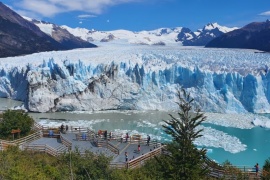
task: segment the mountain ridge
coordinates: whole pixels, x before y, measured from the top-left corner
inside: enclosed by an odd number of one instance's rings
[[[227,48],[238,48],[251,49],[255,49],[263,51],[270,51],[270,21],[268,20],[264,22],[254,22],[250,23],[243,27],[239,29],[229,32],[218,37],[209,42],[205,47]]]
[[[89,42],[84,42],[83,40],[76,40],[79,41],[71,45],[70,41],[67,38],[62,41],[57,41],[52,37],[41,31],[39,27],[32,23],[26,20],[18,14],[0,2],[0,57],[18,56],[21,55],[30,54],[38,52],[60,50],[67,50],[76,48],[87,47],[97,47]],[[75,39],[79,39],[77,38],[73,37]]]
[[[178,43],[178,44],[186,46],[203,46],[207,44],[211,40],[223,33],[229,32],[238,28],[230,28],[223,26],[221,26],[216,23],[210,23],[202,28],[204,29],[199,29],[194,32],[189,29],[185,27],[165,28],[159,28],[154,30],[146,31],[146,30],[134,32],[135,31],[123,30],[124,29],[119,30],[105,31],[89,30],[85,28],[73,28],[63,25],[61,27],[66,29],[72,34],[81,38],[88,41],[94,42],[106,42],[116,40],[124,40],[131,44],[154,45],[159,43],[165,45]],[[215,26],[214,28],[209,28],[210,25]],[[109,36],[113,36],[115,38],[109,38]],[[209,36],[206,38],[203,36]],[[108,38],[110,40],[104,40]]]

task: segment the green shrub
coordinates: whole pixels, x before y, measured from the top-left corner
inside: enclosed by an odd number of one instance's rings
[[[21,130],[20,135],[23,136],[28,135],[30,132],[33,125],[34,121],[28,114],[22,111],[10,110],[8,110],[3,113],[3,119],[0,123],[0,138],[11,138],[12,136],[11,131],[14,129],[19,129]]]
[[[270,158],[269,158],[265,160],[265,162],[263,166],[263,170],[262,177],[263,175],[262,179],[270,179]]]

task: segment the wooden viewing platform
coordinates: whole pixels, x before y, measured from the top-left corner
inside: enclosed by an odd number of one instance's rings
[[[110,165],[113,168],[134,168],[142,166],[146,160],[164,153],[164,146],[155,140],[150,141],[149,145],[147,145],[147,138],[142,138],[138,134],[129,136],[126,140],[122,138],[122,134],[118,133],[114,133],[106,138],[105,138],[104,134],[96,133],[90,129],[82,127],[69,127],[68,131],[63,131],[61,132],[59,128],[54,128],[40,125],[35,123],[33,128],[36,132],[28,136],[16,140],[10,141],[0,140],[0,150],[5,150],[9,146],[17,146],[22,150],[28,150],[47,153],[53,156],[57,156],[70,151],[78,151],[83,156],[86,150],[92,152],[95,154],[103,154],[112,158]],[[227,169],[221,166],[209,159],[207,159],[206,164],[210,170],[209,176],[219,179],[219,178],[228,179],[236,179],[240,173],[245,179],[260,179],[261,174],[265,174],[268,172],[260,172],[257,177],[253,167],[245,166],[232,166],[235,172]],[[125,155],[126,151],[128,155],[128,160],[126,163]],[[140,151],[138,151],[138,145],[140,145]]]
[[[53,156],[58,156],[64,153],[71,151],[79,151],[79,153],[83,155],[87,151],[93,152],[95,154],[103,154],[111,158],[112,156],[111,167],[118,168],[132,168],[137,167],[142,165],[144,161],[156,155],[161,154],[162,149],[162,145],[155,140],[151,140],[148,147],[147,140],[142,138],[138,138],[138,135],[130,136],[126,139],[122,139],[122,134],[118,133],[113,133],[111,137],[105,138],[104,134],[96,133],[90,129],[83,127],[76,127],[70,126],[68,131],[63,130],[62,133],[59,128],[55,127],[42,126],[36,123],[35,123],[33,128],[36,132],[26,137],[11,141],[0,140],[0,150],[5,150],[9,146],[18,146],[22,150],[28,150],[47,153]],[[125,155],[126,151],[128,155],[128,160],[126,163]],[[140,143],[141,149],[138,153],[138,146]]]

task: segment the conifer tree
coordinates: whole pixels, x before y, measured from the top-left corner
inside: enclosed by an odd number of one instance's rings
[[[189,180],[202,179],[208,172],[204,162],[206,154],[206,148],[199,149],[194,145],[194,141],[201,136],[202,129],[198,129],[198,127],[206,118],[203,113],[200,112],[200,109],[195,110],[193,103],[194,99],[183,89],[180,90],[178,90],[177,94],[179,102],[176,102],[179,108],[178,117],[179,118],[175,117],[171,114],[169,114],[171,120],[163,120],[167,124],[162,126],[167,134],[171,135],[172,139],[171,143],[167,144],[166,149],[166,155],[159,160],[164,170],[164,178],[171,179],[182,179]]]

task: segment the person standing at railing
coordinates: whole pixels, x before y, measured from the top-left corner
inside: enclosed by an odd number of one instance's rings
[[[256,176],[258,176],[259,166],[257,162],[256,165],[255,164],[254,168],[255,166]]]
[[[140,153],[141,148],[139,143],[138,145],[138,153]]]
[[[86,133],[82,133],[82,139],[85,140],[86,140]]]
[[[125,153],[125,158],[126,164],[128,161],[128,155],[126,151]]]
[[[61,133],[63,133],[64,129],[64,125],[63,123],[60,127]]]
[[[126,133],[126,138],[125,136],[126,140],[125,142],[127,142],[129,137],[128,133]]]
[[[105,130],[104,133],[104,139],[107,140],[107,130]]]
[[[52,138],[54,133],[53,134],[53,130],[50,129],[49,132],[49,137]]]
[[[110,130],[109,137],[111,141],[112,138],[112,132]]]
[[[147,135],[147,145],[148,147],[151,139],[149,135]]]

